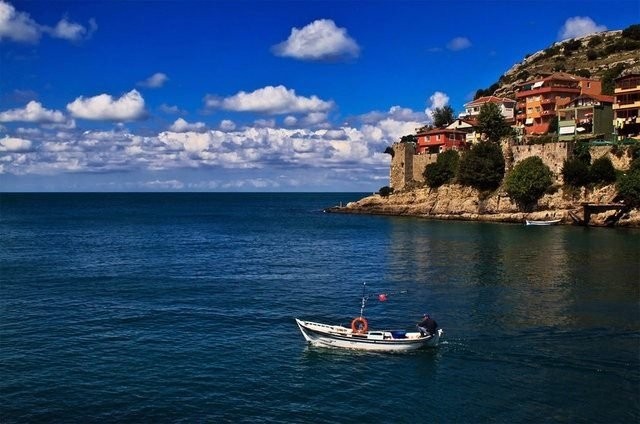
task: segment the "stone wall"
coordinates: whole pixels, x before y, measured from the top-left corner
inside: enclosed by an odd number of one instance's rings
[[[438,154],[421,154],[413,156],[413,181],[418,183],[421,185],[425,182],[424,171],[427,165],[431,163],[435,163],[437,159]]]
[[[594,146],[589,149],[592,162],[597,159],[601,157],[606,156],[610,159],[615,169],[620,170],[626,170],[629,168],[632,158],[630,149],[626,149],[622,150],[617,154],[614,153],[616,149],[612,149],[612,146]]]
[[[391,163],[390,178],[390,185],[396,192],[420,186],[424,183],[424,171],[427,165],[436,161],[438,154],[427,154],[415,155],[415,145],[409,143],[393,143],[394,155]],[[535,145],[514,145],[502,144],[507,170],[528,157],[537,156],[550,168],[557,182],[562,183],[562,168],[565,160],[573,156],[574,143],[570,141]],[[590,148],[592,161],[605,155],[610,158],[615,168],[619,170],[628,169],[631,159],[630,149],[625,149],[622,153],[616,154],[612,146],[595,146]]]
[[[562,169],[564,161],[572,156],[574,147],[573,142],[558,142],[556,143],[551,143],[535,145],[519,145],[511,147],[514,166],[523,160],[533,156],[537,156],[541,158],[544,164],[549,167],[557,181],[562,181]]]

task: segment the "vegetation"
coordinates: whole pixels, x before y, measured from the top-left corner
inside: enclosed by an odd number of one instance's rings
[[[478,117],[478,130],[487,137],[488,141],[493,142],[499,142],[501,138],[512,134],[512,129],[506,122],[498,106],[494,103],[485,103],[481,108]]]
[[[424,173],[424,175],[427,185],[432,188],[436,188],[444,184],[451,182],[455,177],[458,171],[460,159],[458,152],[454,150],[448,150],[437,155],[437,161],[426,166]]]
[[[497,188],[500,184],[504,176],[505,164],[504,158],[500,146],[496,143],[482,142],[473,146],[470,150],[465,152],[460,159],[458,175],[458,180],[461,184],[471,186],[481,190],[491,190]]]
[[[454,111],[452,107],[448,105],[441,108],[435,108],[432,112],[433,123],[434,127],[438,128],[445,127],[454,122],[455,118],[454,115]]]
[[[613,95],[615,87],[615,80],[622,72],[625,68],[625,65],[622,63],[618,63],[617,65],[605,71],[602,76],[602,94],[609,95]]]
[[[565,160],[563,165],[562,172],[564,183],[570,186],[577,187],[583,186],[588,184],[590,180],[590,175],[588,163],[576,157],[571,159]]]
[[[552,172],[543,162],[541,158],[537,156],[533,156],[524,160],[516,165],[511,173],[507,177],[505,183],[505,188],[510,197],[523,208],[527,209],[537,202],[545,192],[552,184]]]
[[[393,193],[393,189],[387,186],[384,186],[379,189],[378,194],[383,197],[386,197]]]
[[[590,181],[597,184],[602,183],[606,184],[613,183],[616,179],[616,174],[615,169],[611,161],[608,157],[604,156],[595,160],[591,165],[589,173],[590,175]]]
[[[630,167],[626,174],[622,175],[617,182],[616,186],[618,194],[626,204],[632,207],[640,207],[640,159],[637,158],[632,162]]]
[[[412,142],[410,143],[415,143],[417,142],[417,138],[416,135],[411,134],[400,137],[400,142],[403,143],[407,143]]]
[[[629,39],[636,40],[640,41],[640,24],[635,24],[628,27],[622,31],[622,36]]]

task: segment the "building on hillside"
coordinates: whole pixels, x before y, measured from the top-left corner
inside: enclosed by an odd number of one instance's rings
[[[610,139],[613,132],[613,96],[590,94],[585,94],[576,98],[560,109],[557,110],[558,122],[558,137],[559,141],[568,141],[577,138],[586,139],[593,138]]]
[[[477,121],[474,117],[465,119],[459,118],[445,128],[448,129],[461,131],[465,133],[465,139],[466,143],[471,144],[476,143],[481,141],[481,134],[477,130]]]
[[[418,132],[416,135],[417,140],[416,147],[416,154],[435,153],[440,153],[447,150],[462,150],[467,149],[469,145],[466,141],[466,133],[459,130],[444,128],[439,128]]]
[[[516,94],[517,104],[516,125],[524,128],[524,134],[543,134],[548,132],[552,122],[557,118],[557,109],[561,108],[577,97],[584,94],[601,94],[601,82],[597,80],[592,80],[561,72],[557,72],[545,77],[530,80],[520,85]]]
[[[623,72],[615,81],[615,88],[614,93],[615,101],[613,105],[614,115],[614,123],[616,131],[619,137],[623,138],[628,137],[640,138],[640,67],[636,67]]]
[[[465,104],[465,111],[458,116],[462,118],[476,117],[480,112],[482,106],[488,103],[493,103],[497,105],[506,121],[510,123],[514,122],[516,103],[516,101],[511,99],[493,96],[484,96]]]

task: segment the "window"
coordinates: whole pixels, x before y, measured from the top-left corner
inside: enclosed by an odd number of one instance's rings
[[[436,136],[436,140],[439,141],[440,141],[441,135],[439,134],[437,135]]]

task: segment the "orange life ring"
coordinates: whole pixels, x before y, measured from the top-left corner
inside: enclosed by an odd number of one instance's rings
[[[362,334],[367,332],[368,330],[368,324],[367,320],[363,317],[356,317],[351,323],[351,328],[353,332],[353,333]]]

